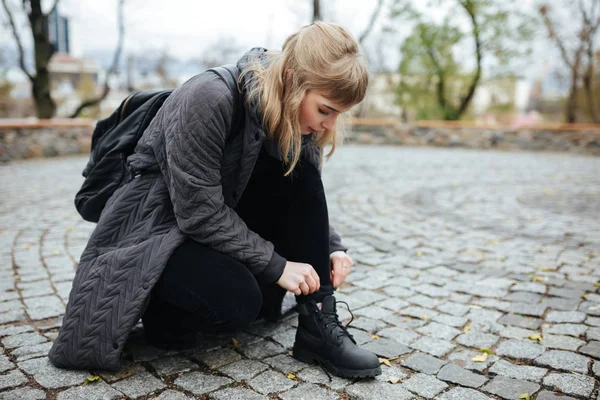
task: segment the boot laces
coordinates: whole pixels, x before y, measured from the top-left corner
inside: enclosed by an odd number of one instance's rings
[[[350,309],[348,304],[344,301],[336,301],[336,307],[339,302],[345,305],[351,315],[351,320],[345,326],[339,321],[339,317],[335,311],[331,312],[325,312],[321,310],[322,318],[323,323],[324,321],[324,328],[328,331],[330,335],[335,335],[334,337],[336,341],[345,336],[347,336],[355,343],[356,343],[352,335],[348,331],[348,327],[352,322],[354,318],[353,314]]]

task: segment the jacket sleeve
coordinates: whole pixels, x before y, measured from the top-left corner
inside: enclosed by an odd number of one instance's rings
[[[281,275],[287,261],[274,251],[274,245],[249,229],[236,212],[225,204],[222,190],[220,169],[226,137],[233,122],[234,98],[227,85],[213,73],[205,73],[197,76],[173,93],[163,122],[164,136],[163,156],[158,157],[174,209],[175,217],[180,230],[198,242],[220,251],[245,264],[261,283],[271,283],[277,281]]]

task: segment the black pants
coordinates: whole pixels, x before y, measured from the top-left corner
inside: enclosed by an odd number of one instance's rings
[[[152,292],[150,303],[142,319],[146,330],[172,332],[225,332],[243,329],[261,314],[268,317],[278,314],[285,290],[275,284],[260,286],[244,264],[222,253],[188,239],[171,256],[161,277]],[[328,213],[323,185],[317,169],[308,163],[300,163],[289,177],[284,177],[284,170],[281,162],[261,152],[246,189],[235,210],[251,230],[273,243],[277,252],[289,261],[309,263],[314,267],[320,278],[321,288],[318,292],[308,296],[296,296],[299,303],[313,299],[318,301],[324,296],[333,292],[330,276]]]

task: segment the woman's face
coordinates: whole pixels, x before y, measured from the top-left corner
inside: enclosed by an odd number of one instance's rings
[[[351,107],[345,107],[340,104],[325,97],[324,93],[318,91],[308,90],[300,106],[300,119],[301,133],[304,135],[331,130],[335,125],[338,115],[347,111]]]

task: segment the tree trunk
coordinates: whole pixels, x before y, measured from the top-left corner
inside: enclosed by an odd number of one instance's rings
[[[51,96],[50,91],[50,74],[48,70],[48,64],[54,52],[54,49],[50,42],[45,28],[47,24],[47,16],[43,14],[41,7],[40,0],[30,0],[31,11],[28,15],[32,32],[34,44],[35,66],[36,74],[31,78],[33,96],[36,107],[37,118],[46,119],[54,117],[56,110],[56,105]]]
[[[571,74],[571,83],[568,97],[567,102],[565,108],[565,123],[575,123],[576,121],[577,98],[578,90],[577,86],[579,77],[576,69]]]
[[[313,0],[313,18],[312,22],[314,22],[322,20],[321,12],[320,7],[320,0]]]
[[[583,76],[583,83],[588,105],[588,109],[593,122],[597,124],[600,123],[600,119],[597,112],[594,100],[593,89],[594,64],[593,39],[589,37],[588,42],[587,56],[588,62],[587,69]]]

